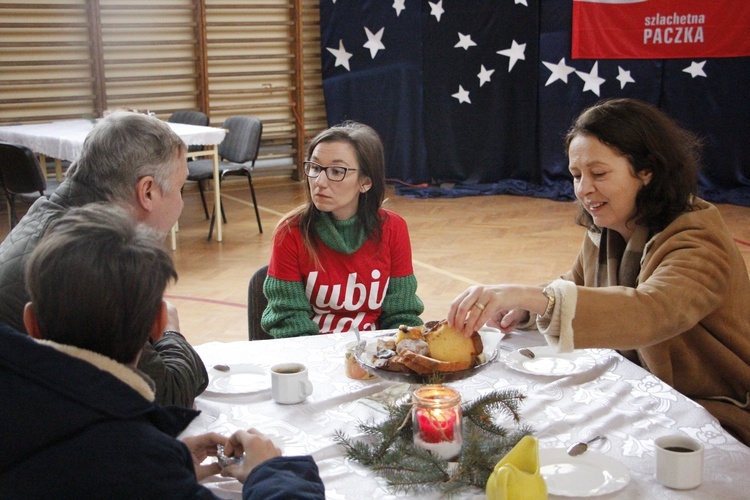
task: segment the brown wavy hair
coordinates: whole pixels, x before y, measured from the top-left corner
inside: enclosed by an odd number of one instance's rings
[[[697,178],[700,167],[700,151],[703,143],[697,136],[682,128],[672,119],[653,105],[634,99],[614,99],[602,101],[587,109],[576,119],[566,135],[564,142],[567,155],[572,139],[580,135],[595,137],[604,144],[614,149],[627,158],[635,175],[643,171],[652,171],[651,181],[640,189],[635,200],[636,212],[630,220],[649,228],[652,233],[660,232],[682,213],[691,210],[691,201],[697,190]],[[594,224],[592,216],[581,206],[575,222],[596,232],[602,231]]]

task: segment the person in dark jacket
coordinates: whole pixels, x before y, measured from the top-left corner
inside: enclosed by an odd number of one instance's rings
[[[23,310],[29,299],[24,284],[24,267],[31,253],[51,223],[73,208],[96,202],[107,202],[125,207],[136,221],[143,222],[165,236],[177,220],[183,208],[181,189],[187,177],[186,146],[166,123],[154,117],[125,112],[116,112],[99,122],[88,136],[77,160],[70,168],[65,180],[49,199],[40,198],[0,245],[0,321],[24,333]],[[186,339],[180,334],[176,309],[170,308],[172,321],[164,329],[171,333],[157,332],[149,338],[137,367],[156,383],[156,400],[162,404],[192,407],[194,398],[206,388],[209,379],[205,367]]]
[[[151,229],[133,222],[130,216],[117,206],[95,204],[71,210],[49,229],[28,260],[26,280],[31,300],[24,308],[24,321],[29,337],[0,324],[0,432],[0,498],[210,498],[213,494],[198,481],[218,472],[243,482],[243,498],[324,498],[324,488],[312,456],[283,457],[270,440],[254,430],[238,431],[228,438],[213,432],[179,440],[175,438],[199,412],[174,406],[164,407],[155,402],[150,380],[134,369],[148,336],[163,329],[169,315],[162,297],[168,283],[177,277],[172,260]],[[226,456],[245,457],[242,463],[223,467],[205,459],[218,453],[217,445],[223,445]]]

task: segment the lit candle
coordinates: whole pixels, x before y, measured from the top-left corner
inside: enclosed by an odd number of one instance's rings
[[[440,385],[429,385],[418,389],[413,394],[414,404],[412,416],[413,420],[413,432],[415,445],[437,455],[446,460],[453,458],[460,454],[462,445],[460,394],[454,390]]]
[[[439,409],[432,410],[418,409],[416,413],[419,429],[420,438],[427,443],[436,443],[454,440],[454,428],[456,421],[456,412],[451,408],[443,410]]]

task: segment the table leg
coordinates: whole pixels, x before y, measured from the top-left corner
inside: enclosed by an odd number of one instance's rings
[[[63,175],[61,159],[57,158],[54,159],[55,165],[55,177],[58,182],[62,182],[63,178]],[[43,173],[46,178],[47,172],[46,167],[47,163],[47,157],[41,153],[37,155],[42,169]]]
[[[171,247],[174,252],[177,248],[176,233],[179,229],[179,223],[177,220],[173,226],[170,231],[171,235]]]
[[[55,169],[56,179],[58,182],[62,182],[63,178],[63,173],[62,168],[61,159],[57,158],[55,158]]]
[[[222,227],[220,184],[219,162],[218,147],[214,146],[213,150],[214,172],[214,183],[215,205],[215,218],[217,230],[217,241],[221,242],[223,238]]]

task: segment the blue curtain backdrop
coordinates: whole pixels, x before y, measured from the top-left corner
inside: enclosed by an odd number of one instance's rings
[[[647,60],[572,60],[570,56],[572,2],[568,0],[320,0],[323,83],[329,125],[350,119],[370,124],[380,133],[385,145],[387,177],[397,181],[397,193],[414,197],[458,196],[507,193],[563,200],[574,198],[561,139],[574,118],[585,108],[607,97],[634,97],[653,103],[707,141],[700,181],[701,194],[708,200],[750,206],[750,68],[750,58]]]

